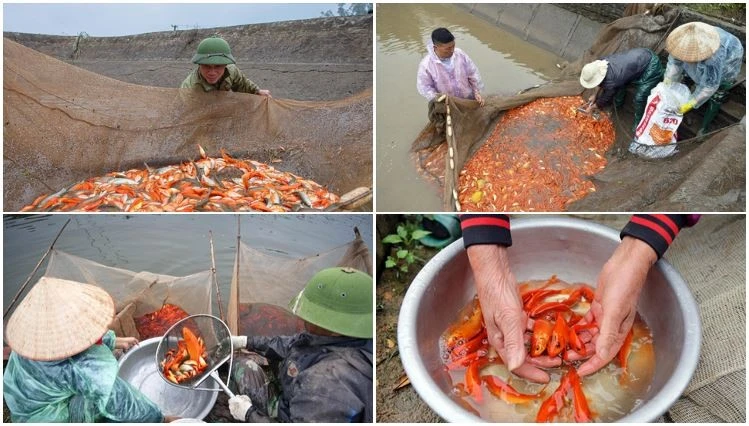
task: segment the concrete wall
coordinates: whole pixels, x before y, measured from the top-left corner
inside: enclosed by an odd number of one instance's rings
[[[541,4],[535,3],[495,4],[462,4],[458,5],[473,14],[517,35],[523,39],[547,50],[569,61],[576,59],[590,46],[603,26],[623,16],[626,4]],[[720,27],[738,37],[746,47],[746,28],[718,20],[683,8],[673,27],[689,22],[699,21]]]
[[[575,3],[577,4],[556,4],[556,6],[572,12],[580,14],[588,18],[602,23],[607,24],[616,20],[623,16],[625,9],[628,5],[624,3],[604,4],[595,3],[597,4]],[[681,8],[681,12],[674,25],[674,28],[686,23],[696,21],[704,22],[711,25],[720,27],[739,38],[744,46],[746,46],[746,27],[740,22],[729,22],[699,13],[686,8]]]
[[[471,13],[480,17],[515,34],[524,40],[539,46],[567,60],[573,60],[579,57],[595,38],[604,24],[587,18],[579,14],[563,9],[551,4],[460,4]]]

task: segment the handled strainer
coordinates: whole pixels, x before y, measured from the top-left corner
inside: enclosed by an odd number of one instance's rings
[[[175,323],[166,333],[159,342],[156,352],[156,361],[159,374],[167,383],[185,389],[207,391],[216,391],[214,389],[198,387],[209,377],[216,381],[229,397],[235,396],[220,378],[217,369],[228,361],[230,373],[233,357],[233,347],[229,328],[222,320],[214,316],[205,314],[198,314],[189,316]],[[204,360],[207,365],[204,370],[194,376],[176,383],[167,378],[161,365],[170,349],[176,352],[180,351],[178,343],[184,340],[185,328],[189,329],[194,336],[201,338],[205,347],[205,355]],[[228,373],[227,382],[230,375]]]

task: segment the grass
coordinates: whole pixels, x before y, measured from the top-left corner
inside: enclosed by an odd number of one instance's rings
[[[745,24],[746,8],[746,3],[690,3],[688,4],[682,4],[682,6],[697,12],[724,19],[734,20]]]

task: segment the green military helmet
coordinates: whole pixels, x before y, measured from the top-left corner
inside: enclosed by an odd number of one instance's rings
[[[201,41],[197,49],[197,53],[192,57],[192,62],[196,64],[215,65],[222,65],[235,64],[236,62],[234,57],[232,56],[230,46],[224,39],[217,36],[212,36]]]
[[[373,278],[367,274],[351,268],[338,267],[321,270],[310,279],[303,290],[290,302],[289,307],[292,312],[306,321],[333,332],[346,336],[369,339],[373,337]]]

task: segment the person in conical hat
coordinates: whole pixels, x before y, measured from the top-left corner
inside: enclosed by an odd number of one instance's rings
[[[290,336],[232,336],[234,349],[246,348],[265,357],[276,373],[280,391],[268,386],[269,380],[257,359],[234,360],[233,375],[240,394],[229,400],[230,412],[236,420],[251,422],[262,422],[272,420],[284,422],[360,422],[371,423],[373,419],[373,339],[373,279],[367,274],[351,268],[337,267],[321,270],[310,279],[302,291],[290,301],[289,307],[293,313],[305,321],[306,332]]]
[[[236,61],[226,40],[215,35],[201,41],[191,61],[199,66],[189,74],[181,84],[180,88],[200,88],[207,92],[217,90],[240,92],[272,97],[270,91],[262,89],[256,84],[247,78],[236,65]]]
[[[626,86],[632,85],[635,90],[633,102],[634,110],[634,127],[639,123],[644,111],[647,98],[651,90],[663,79],[663,68],[657,55],[649,49],[643,48],[636,48],[630,50],[606,56],[585,65],[582,69],[580,77],[580,84],[587,89],[597,89],[595,93],[589,97],[590,106],[589,110],[605,108],[615,102],[618,107],[623,104]]]
[[[118,364],[112,352],[115,348],[126,350],[138,343],[135,338],[117,338],[108,328],[115,315],[114,301],[107,292],[96,286],[50,277],[42,277],[15,309],[5,328],[5,340],[12,350],[3,377],[4,398],[10,411],[12,422],[99,422],[103,421],[126,422],[161,422],[167,420],[158,407],[139,391],[117,376]]]
[[[684,72],[694,81],[696,86],[688,101],[680,107],[680,112],[684,114],[708,102],[700,133],[707,132],[710,124],[718,113],[721,105],[728,99],[728,91],[733,85],[741,69],[743,61],[744,49],[739,39],[721,28],[699,22],[691,22],[682,25],[673,30],[666,39],[666,46],[669,56],[664,78],[664,83],[680,82]]]

